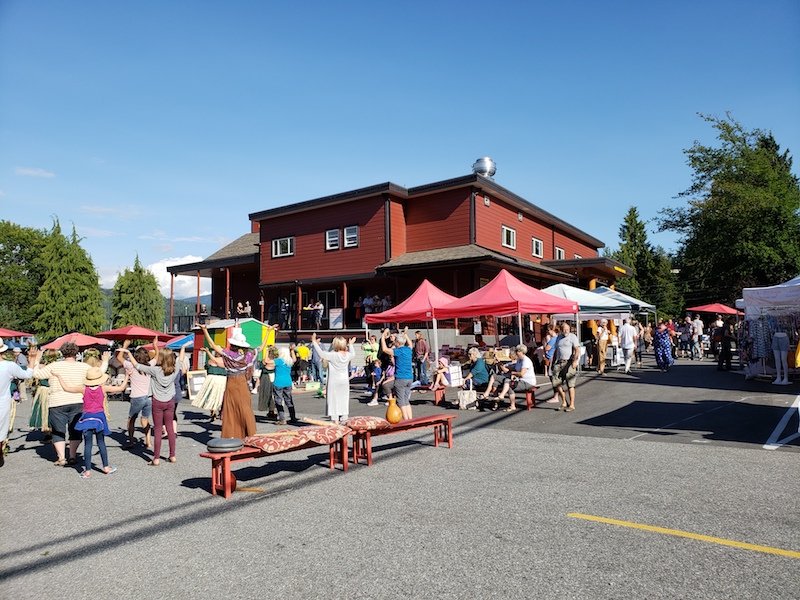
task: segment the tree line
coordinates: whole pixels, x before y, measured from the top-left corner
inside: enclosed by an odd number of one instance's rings
[[[671,231],[679,234],[677,250],[672,254],[649,242],[646,225],[635,206],[630,207],[620,227],[620,246],[607,255],[633,268],[633,275],[619,281],[616,287],[657,306],[661,315],[679,318],[687,306],[717,302],[733,305],[743,288],[774,285],[800,275],[800,188],[797,177],[792,173],[792,158],[788,150],[782,151],[772,133],[758,129],[747,130],[729,115],[723,118],[701,115],[716,131],[717,144],[712,146],[696,142],[684,152],[692,172],[691,186],[676,196],[686,204],[662,209],[655,221],[656,231]]]
[[[81,240],[73,227],[70,235],[65,235],[57,218],[50,230],[24,227],[9,221],[0,221],[0,288],[5,291],[0,297],[0,324],[9,328],[34,333],[39,341],[47,341],[72,331],[93,334],[105,329],[110,325],[115,328],[133,324],[160,330],[164,320],[164,300],[154,275],[142,266],[137,255],[132,269],[126,268],[118,277],[111,294],[111,324],[108,319],[98,275],[90,256],[80,244]]]

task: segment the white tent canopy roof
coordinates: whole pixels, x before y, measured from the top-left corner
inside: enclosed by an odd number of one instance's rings
[[[743,296],[746,317],[756,317],[763,314],[778,315],[797,312],[800,305],[800,274],[798,276],[786,282],[773,286],[758,288],[743,288]]]
[[[640,311],[655,312],[656,308],[655,305],[653,305],[620,292],[601,285],[591,292],[622,302],[628,303],[631,307],[631,311]]]
[[[607,296],[601,295],[565,284],[555,284],[541,290],[547,293],[576,302],[579,306],[581,312],[603,313],[607,312],[612,313],[630,312],[631,308],[631,302],[623,302]]]

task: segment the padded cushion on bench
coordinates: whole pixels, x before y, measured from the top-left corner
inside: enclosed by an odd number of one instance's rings
[[[390,422],[383,418],[372,416],[355,416],[349,418],[345,423],[346,426],[356,431],[369,431],[379,429],[385,429],[390,427]]]
[[[234,452],[241,449],[244,445],[242,440],[237,438],[217,438],[210,440],[207,444],[207,450],[212,453],[221,453]]]
[[[269,434],[261,434],[247,437],[244,441],[245,445],[258,448],[268,453],[274,453],[284,451],[304,445],[309,441],[305,433],[300,428],[292,431],[286,430]],[[293,435],[285,435],[290,432]]]
[[[350,428],[339,425],[332,425],[330,426],[324,426],[303,428],[308,440],[321,445],[330,445],[353,431]]]

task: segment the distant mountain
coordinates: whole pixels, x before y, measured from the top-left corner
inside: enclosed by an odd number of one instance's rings
[[[196,306],[197,300],[197,296],[193,297],[185,298],[179,299],[181,300],[176,299],[176,303],[179,302],[185,302]],[[203,304],[210,305],[212,297],[210,294],[200,296],[200,303]]]
[[[195,296],[191,298],[175,299],[173,308],[175,316],[190,315],[195,315],[197,301]],[[112,328],[111,324],[112,312],[111,302],[114,290],[101,288],[103,299],[103,306],[105,313],[105,320],[108,330]],[[211,294],[200,296],[200,303],[210,306],[211,302]],[[169,316],[169,298],[164,297],[164,314],[166,320]]]

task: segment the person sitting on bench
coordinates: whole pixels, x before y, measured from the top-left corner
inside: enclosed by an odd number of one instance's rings
[[[515,392],[523,392],[536,387],[536,380],[532,362],[527,355],[527,346],[520,344],[515,349],[517,361],[513,369],[502,364],[501,369],[512,376],[504,382],[502,390],[498,396],[498,400],[502,400],[507,393],[510,405],[505,412],[510,412],[516,410],[515,399]],[[511,385],[516,381],[515,385]]]

